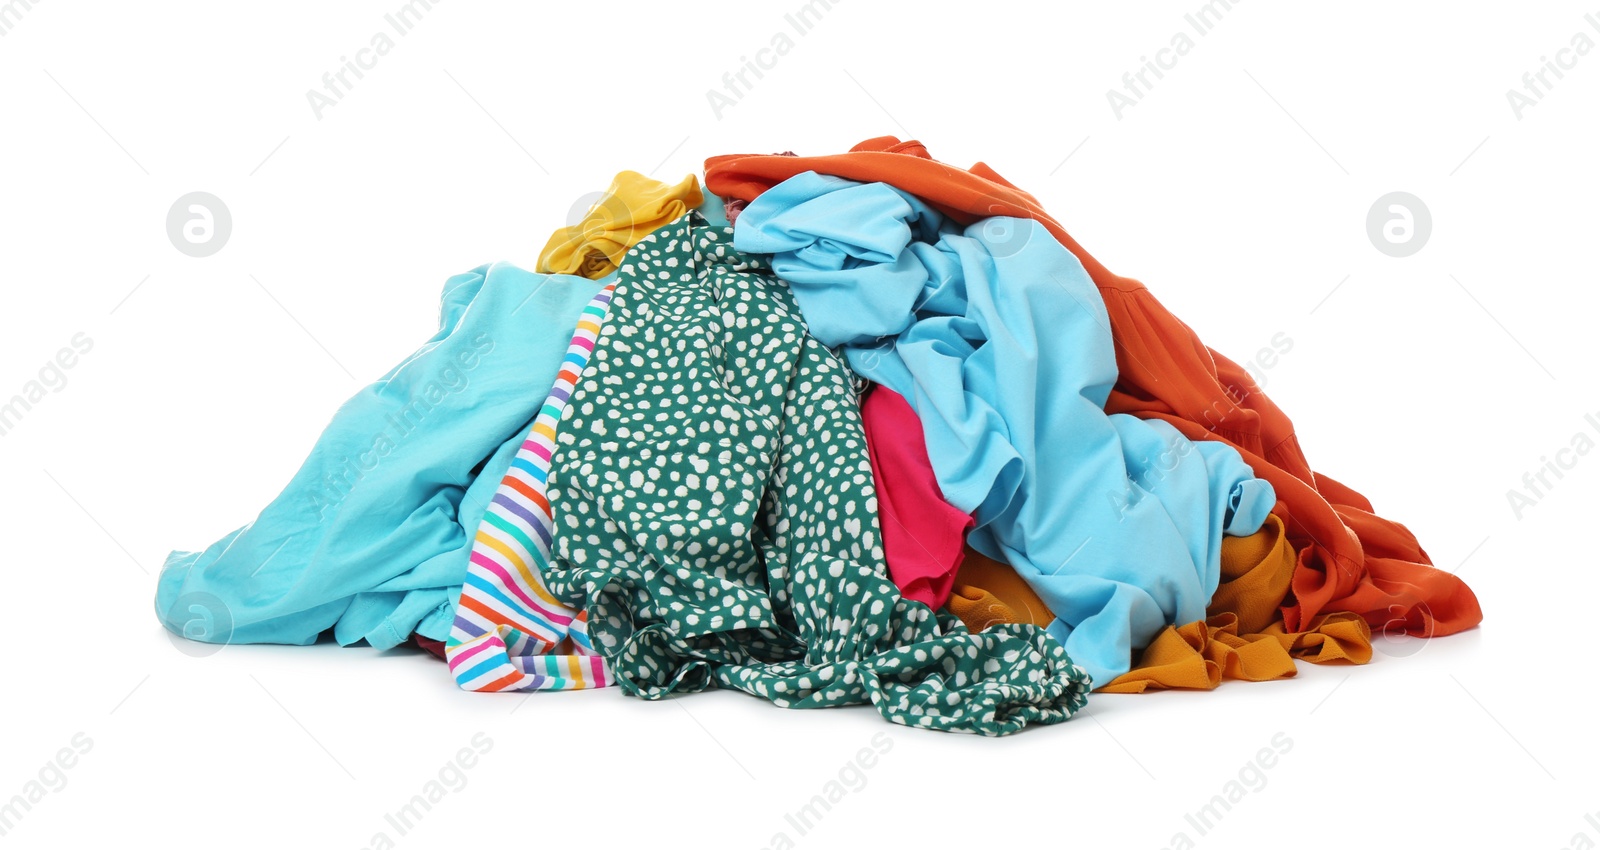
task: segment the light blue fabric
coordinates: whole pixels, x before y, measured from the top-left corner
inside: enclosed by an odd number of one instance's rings
[[[169,630],[209,642],[309,644],[331,627],[338,643],[390,648],[416,632],[439,641],[447,637],[479,521],[553,383],[583,308],[606,283],[574,276],[534,274],[507,264],[494,264],[452,277],[444,284],[439,331],[410,357],[342,405],[286,488],[254,521],[198,553],[173,551],[163,567],[156,594],[156,614]]]
[[[703,200],[697,210],[706,219],[709,226],[720,227],[730,226],[726,216],[725,204],[723,200],[706,189],[703,176],[697,177]]]
[[[1014,565],[1058,617],[1048,628],[1100,687],[1130,668],[1133,652],[1145,646],[1164,626],[1202,619],[1219,582],[1221,535],[1256,532],[1276,501],[1270,484],[1255,477],[1234,448],[1218,443],[1193,443],[1165,422],[1103,412],[1117,374],[1109,321],[1101,297],[1080,262],[1035,221],[995,216],[962,229],[913,196],[882,183],[864,184],[806,171],[761,194],[736,220],[734,244],[740,251],[771,254],[773,270],[790,283],[813,335],[826,345],[843,347],[858,373],[907,397],[921,419],[941,492],[957,508],[975,512],[977,526],[968,539],[979,552]]]

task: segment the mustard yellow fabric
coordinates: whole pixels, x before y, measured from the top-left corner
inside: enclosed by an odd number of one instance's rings
[[[1304,632],[1287,633],[1280,613],[1298,560],[1281,517],[1270,514],[1260,531],[1247,537],[1224,537],[1221,549],[1221,582],[1208,610],[1208,619],[1163,629],[1143,652],[1134,668],[1096,690],[1106,693],[1134,693],[1175,688],[1211,690],[1226,679],[1264,681],[1295,676],[1295,658],[1317,663],[1368,663],[1372,654],[1370,627],[1360,615],[1349,612],[1326,613],[1310,619]],[[1029,623],[1047,627],[1054,616],[1014,569],[967,548],[947,608],[976,633],[997,623]]]
[[[1296,554],[1288,539],[1284,523],[1280,516],[1271,513],[1259,532],[1245,537],[1224,536],[1221,546],[1221,581],[1208,608],[1208,614],[1231,612],[1237,616],[1239,634],[1257,634],[1282,617],[1279,610],[1290,588],[1290,582],[1297,563]]]
[[[1164,629],[1144,651],[1136,667],[1099,689],[1107,693],[1140,693],[1147,690],[1177,688],[1208,690],[1216,687],[1224,678],[1261,681],[1295,676],[1293,657],[1274,638],[1265,635],[1239,636],[1237,617],[1229,612],[1200,621]]]
[[[1295,676],[1295,658],[1317,663],[1347,662],[1364,665],[1371,657],[1370,628],[1360,616],[1350,612],[1337,612],[1312,619],[1306,632],[1287,634],[1280,620],[1258,635],[1238,635],[1238,620],[1233,613],[1218,614],[1201,621],[1163,630],[1144,652],[1137,666],[1097,691],[1104,693],[1133,693],[1172,688],[1210,690],[1223,680],[1264,681]]]
[[[1319,616],[1310,621],[1308,630],[1288,634],[1281,620],[1268,628],[1262,634],[1275,639],[1295,658],[1320,664],[1338,662],[1364,664],[1371,660],[1372,652],[1370,627],[1360,615],[1353,612],[1336,612]]]
[[[615,270],[622,257],[628,250],[655,230],[703,203],[704,198],[697,178],[691,174],[676,184],[663,183],[633,171],[622,171],[616,175],[603,197],[592,206],[579,223],[554,231],[538,258],[537,271],[548,274],[571,274],[597,280]]]
[[[991,625],[1003,623],[1022,623],[1047,627],[1055,617],[1027,583],[1011,566],[988,558],[967,547],[957,573],[951,595],[946,604],[948,610],[963,621],[971,631],[979,632]]]
[[[1247,537],[1225,537],[1222,546],[1221,583],[1210,604],[1207,620],[1164,629],[1144,651],[1133,669],[1097,690],[1107,693],[1137,693],[1168,688],[1213,689],[1224,679],[1263,681],[1294,676],[1296,657],[1315,663],[1345,662],[1363,664],[1371,659],[1371,628],[1357,613],[1339,612],[1318,615],[1307,622],[1304,632],[1287,633],[1280,612],[1298,560],[1280,516],[1270,515],[1260,531]]]

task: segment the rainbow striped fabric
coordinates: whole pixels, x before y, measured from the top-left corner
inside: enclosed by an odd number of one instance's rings
[[[478,529],[446,652],[449,668],[461,688],[474,691],[566,690],[612,686],[612,672],[590,642],[585,611],[568,608],[549,592],[542,575],[549,562],[553,517],[545,491],[558,421],[592,353],[613,297],[614,283],[603,288],[584,309],[552,390],[495,494]]]

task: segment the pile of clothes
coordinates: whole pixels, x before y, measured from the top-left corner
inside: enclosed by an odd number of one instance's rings
[[[328,632],[341,644],[418,645],[441,657],[462,689],[494,692],[609,687],[649,699],[718,687],[738,689],[793,709],[870,703],[892,723],[993,736],[1070,719],[1093,691],[1131,693],[1293,677],[1296,662],[1365,664],[1374,632],[1439,637],[1478,625],[1480,604],[1461,579],[1435,568],[1412,534],[1349,487],[1312,470],[1286,417],[1240,365],[1208,348],[1139,282],[1107,271],[1030,195],[981,163],[966,171],[934,160],[922,144],[884,136],[832,156],[725,155],[675,185],[623,171],[581,221],[552,235],[534,273],[506,264],[485,265],[445,282],[438,333],[391,371],[341,407],[288,487],[252,522],[198,553],[173,552],[160,575],[155,610],[167,629],[206,642],[312,644]]]

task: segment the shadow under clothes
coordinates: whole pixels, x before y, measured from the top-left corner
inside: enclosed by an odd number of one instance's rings
[[[551,389],[582,309],[609,280],[532,273],[502,262],[451,277],[443,287],[439,331],[412,355],[342,405],[286,488],[254,520],[200,552],[171,552],[159,578],[154,609],[168,630],[207,642],[311,644],[330,627],[340,645],[364,640],[380,650],[394,647],[415,632],[438,641],[447,638],[476,528],[527,429]]]
[[[736,218],[735,245],[741,251],[771,254],[774,273],[789,282],[812,334],[826,346],[842,346],[856,372],[907,397],[922,420],[929,454],[945,499],[978,520],[968,540],[977,551],[1015,566],[1057,617],[1048,629],[1099,686],[1129,670],[1133,656],[1164,627],[1202,619],[1219,581],[1221,535],[1247,535],[1258,530],[1276,500],[1271,485],[1256,478],[1235,449],[1218,443],[1192,443],[1168,423],[1103,412],[1118,373],[1105,307],[1083,265],[1034,220],[996,217],[963,228],[911,195],[883,183],[863,183],[806,172],[769,189]]]

